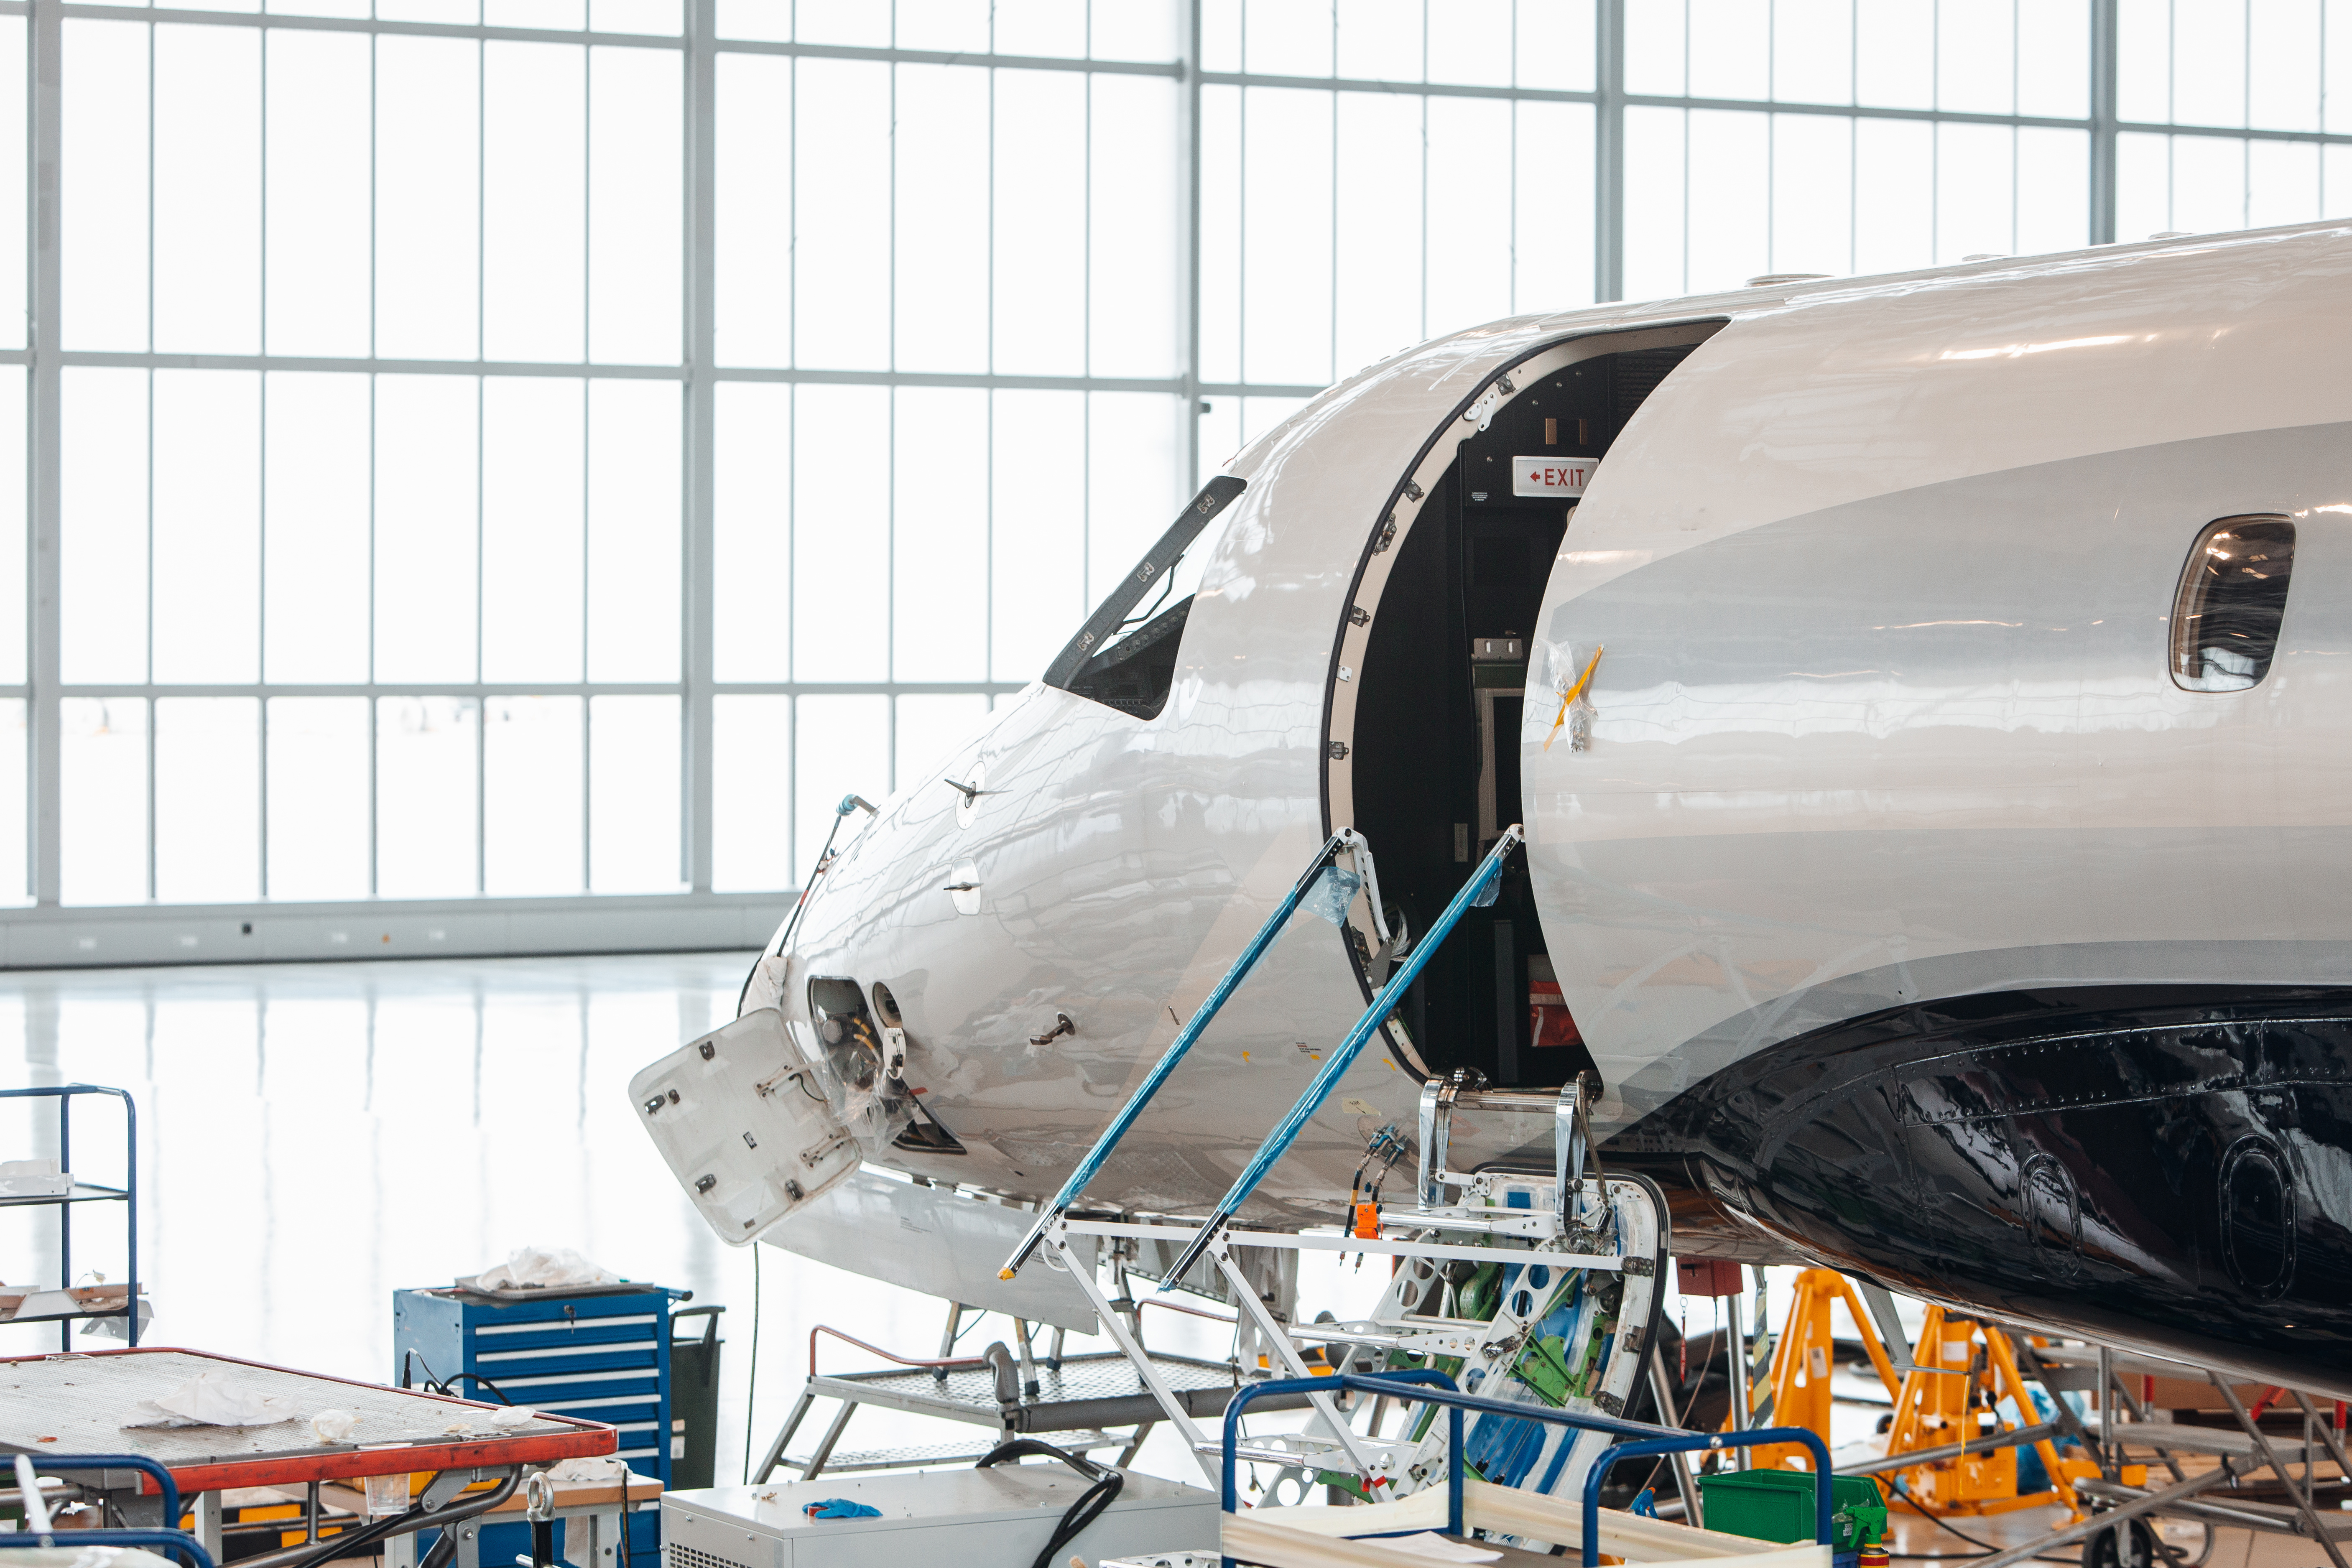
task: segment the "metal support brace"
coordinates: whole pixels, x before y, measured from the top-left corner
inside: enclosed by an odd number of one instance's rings
[[[1657,1410],[1658,1423],[1663,1426],[1680,1426],[1681,1412],[1676,1408],[1674,1386],[1664,1366],[1661,1351],[1654,1341],[1647,1353],[1648,1371]],[[1690,1469],[1688,1453],[1676,1453],[1666,1457],[1666,1462],[1672,1467],[1678,1494],[1684,1505],[1685,1522],[1696,1528],[1705,1528],[1702,1500]]]
[[[2153,1512],[2235,1478],[2235,1472],[2226,1458],[2217,1468],[2201,1473],[2049,1534],[2039,1535],[2020,1545],[1976,1561],[1970,1568],[2009,1568],[2055,1548],[2084,1541],[2102,1531],[2116,1526],[2143,1514]]]
[[[829,1426],[803,1473],[803,1480],[814,1479],[822,1473],[857,1405],[855,1401],[844,1399],[841,1409]]]
[[[1449,1154],[1451,1118],[1454,1101],[1465,1089],[1473,1088],[1473,1068],[1457,1068],[1444,1079],[1432,1078],[1423,1080],[1419,1104],[1417,1148],[1419,1152],[1419,1204],[1425,1210],[1445,1206],[1444,1176]]]
[[[1754,1424],[1745,1330],[1742,1321],[1741,1308],[1745,1300],[1744,1292],[1722,1299],[1726,1301],[1727,1376],[1731,1397],[1731,1426],[1733,1431],[1748,1431]],[[1738,1449],[1736,1462],[1739,1469],[1748,1468],[1748,1450]]]
[[[2098,1448],[2103,1479],[2112,1480],[2118,1479],[2119,1469],[2115,1451],[2114,1406],[2117,1392],[2112,1348],[2103,1345],[2097,1351],[2097,1373],[2099,1380],[2099,1408],[2100,1417]]]
[[[1222,1469],[1212,1454],[1216,1450],[1151,1363],[1141,1343],[1130,1333],[1125,1320],[1102,1291],[1090,1268],[1072,1254],[1062,1222],[1056,1217],[1045,1231],[1039,1244],[1087,1297],[1106,1331],[1109,1333],[1171,1424],[1176,1427],[1213,1489],[1222,1483]]]
[[[1561,1234],[1566,1235],[1582,1219],[1585,1170],[1592,1150],[1589,1116],[1593,1086],[1590,1074],[1580,1074],[1560,1090],[1555,1114],[1556,1201]]]
[[[192,1500],[195,1538],[217,1563],[223,1561],[224,1516],[222,1492],[215,1489],[197,1493]]]
[[[2347,1458],[2347,1447],[2325,1415],[2317,1410],[2305,1394],[2300,1391],[2289,1391],[2309,1422],[2315,1425],[2325,1446],[2339,1469],[2339,1473],[2348,1480],[2352,1480],[2352,1458]]]
[[[1034,1400],[1040,1395],[1041,1386],[1032,1344],[1033,1326],[1025,1321],[1016,1317],[1013,1320],[1018,1348],[1018,1361],[1024,1399]]]
[[[2251,1415],[2233,1387],[2218,1373],[2209,1370],[2208,1377],[2262,1454],[2265,1464],[2278,1476],[2288,1495],[2336,1568],[2347,1568],[2346,1560],[2307,1492],[2296,1487],[2294,1479],[2261,1427],[2258,1419]]]
[[[1273,1316],[1232,1255],[1228,1237],[1221,1233],[1213,1243],[1210,1254],[1226,1279],[1240,1310],[1247,1314],[1269,1346],[1269,1353],[1282,1362],[1287,1378],[1313,1378],[1287,1332]],[[1370,1482],[1377,1473],[1370,1457],[1349,1422],[1339,1414],[1329,1394],[1311,1393],[1307,1398],[1346,1453],[1354,1468]]]
[[[751,1478],[753,1484],[765,1484],[781,1462],[787,1445],[813,1405],[814,1394],[804,1387],[789,1416],[778,1433]]]
[[[1223,1234],[1278,1160],[1286,1153],[1351,1067],[1370,1037],[1385,1024],[1468,909],[1491,903],[1507,859],[1524,842],[1524,826],[1515,822],[1502,831],[1486,855],[1398,969],[1392,973],[1345,1037],[1326,1059],[1307,1089],[1276,1124],[1181,1255],[1171,1265],[1160,1289],[1164,1292],[1199,1258],[1213,1237]]]
[[[1892,1294],[1884,1286],[1858,1279],[1855,1283],[1862,1299],[1867,1307],[1893,1363],[1899,1368],[1912,1365],[1916,1359]]]
[[[1147,1106],[1233,994],[1271,947],[1335,856],[1362,839],[1348,829],[1328,839],[1244,948],[1224,972],[1078,1163],[1000,1270],[1000,1279],[1011,1279],[1041,1243],[1049,1227],[1058,1223],[1079,1198]]]
[[[942,1362],[953,1356],[957,1338],[961,1326],[961,1318],[965,1309],[960,1302],[950,1301],[949,1308],[938,1357]],[[948,1370],[943,1365],[933,1368],[934,1380],[945,1384]]]

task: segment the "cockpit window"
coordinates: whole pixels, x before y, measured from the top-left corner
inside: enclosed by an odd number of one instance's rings
[[[2295,542],[2295,525],[2281,516],[2242,516],[2214,521],[2200,532],[2183,572],[2174,605],[2171,641],[2172,675],[2179,687],[2193,691],[2225,692],[2250,689],[2262,681],[2273,662],[2288,594]]]
[[[1176,592],[1197,579],[1200,562],[1190,553],[1206,526],[1245,488],[1243,480],[1222,475],[1208,484],[1130,573],[1122,578],[1045,672],[1045,682],[1140,718],[1156,717],[1164,706],[1171,689],[1181,637],[1192,602],[1191,594]]]

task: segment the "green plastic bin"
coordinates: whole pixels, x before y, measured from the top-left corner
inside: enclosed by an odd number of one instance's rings
[[[1816,1478],[1809,1472],[1761,1469],[1717,1473],[1699,1477],[1707,1529],[1776,1542],[1812,1541],[1816,1523]],[[1887,1511],[1876,1484],[1867,1477],[1832,1477],[1832,1483],[1833,1552],[1843,1553],[1884,1538]]]

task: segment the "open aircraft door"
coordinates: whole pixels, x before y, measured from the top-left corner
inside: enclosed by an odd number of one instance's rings
[[[734,1245],[744,1245],[854,1174],[863,1157],[856,1136],[837,1113],[815,1066],[777,1008],[754,1009],[654,1063],[631,1080],[630,1092],[642,1123],[669,1166],[716,1233]]]

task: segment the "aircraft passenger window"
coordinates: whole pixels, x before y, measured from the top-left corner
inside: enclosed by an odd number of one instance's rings
[[[2236,517],[2212,522],[2200,534],[2184,569],[2174,605],[2171,642],[2172,678],[2184,689],[2210,692],[2244,690],[2261,683],[2273,661],[2287,598],[2295,542],[2295,525],[2280,517]]]
[[[1202,552],[1192,550],[1208,525],[1244,488],[1243,480],[1223,475],[1212,480],[1111,592],[1045,672],[1044,682],[1140,718],[1155,718],[1164,706],[1171,686],[1178,647],[1192,603],[1192,594],[1176,592],[1198,578]]]

